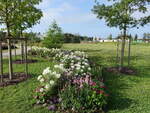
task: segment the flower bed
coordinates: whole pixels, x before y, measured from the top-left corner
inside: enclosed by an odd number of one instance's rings
[[[39,86],[36,90],[35,93],[36,91],[35,97],[37,104],[42,104],[49,107],[47,108],[50,110],[58,110],[62,112],[69,112],[67,113],[74,112],[86,112],[90,113],[103,111],[102,110],[102,109],[107,103],[107,94],[105,91],[105,86],[102,79],[100,80],[99,76],[100,72],[99,68],[95,69],[92,69],[89,62],[88,57],[84,52],[76,51],[63,50],[59,49],[54,49],[40,48],[34,47],[30,52],[32,54],[44,57],[48,56],[49,57],[53,57],[55,60],[61,62],[52,68],[48,67],[44,69],[42,75],[38,75]],[[93,75],[96,74],[98,75]]]

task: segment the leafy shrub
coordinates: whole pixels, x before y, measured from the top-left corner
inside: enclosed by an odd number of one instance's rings
[[[87,109],[88,111],[92,110],[92,112],[100,110],[101,111],[103,106],[106,105],[107,94],[105,93],[104,88],[105,88],[104,85],[101,84],[101,85],[97,83],[92,81],[90,83],[90,78],[88,83],[85,83],[87,82],[86,80],[87,78],[82,79],[82,80],[76,80],[78,84],[67,84],[64,88],[60,93],[59,95],[61,99],[62,100],[60,104],[63,110],[71,109],[73,111],[80,112],[82,111],[84,113]],[[85,81],[84,80],[85,79]]]
[[[63,43],[63,36],[62,31],[60,27],[58,27],[57,23],[54,21],[50,27],[46,35],[46,36],[43,41],[43,46],[47,48],[61,48]]]

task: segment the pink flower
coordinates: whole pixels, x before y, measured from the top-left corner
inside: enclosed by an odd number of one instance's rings
[[[103,85],[101,86],[99,87],[101,88],[105,88],[105,86]]]
[[[89,78],[90,77],[86,76],[85,81],[86,84],[90,83],[89,82]]]
[[[83,84],[81,82],[80,87],[81,88],[83,88]]]
[[[98,90],[97,93],[100,94],[104,94],[104,91],[102,90]]]
[[[96,83],[92,81],[90,84],[92,86],[96,86]]]
[[[108,94],[104,94],[104,96],[108,97],[109,95]]]

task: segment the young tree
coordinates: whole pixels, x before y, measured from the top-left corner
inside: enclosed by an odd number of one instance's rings
[[[93,11],[97,16],[100,19],[105,19],[106,22],[109,27],[116,27],[123,31],[122,43],[121,52],[121,59],[120,70],[121,70],[124,64],[124,55],[125,45],[125,41],[127,34],[128,27],[129,28],[131,28],[136,26],[137,24],[136,20],[132,15],[135,11],[137,9],[134,9],[134,2],[131,0],[115,0],[113,3],[113,0],[108,0],[109,3],[111,1],[112,4],[110,5],[100,4],[100,2],[96,1],[96,5],[94,6]]]
[[[135,41],[139,40],[138,39],[138,35],[136,33],[134,40]]]
[[[51,24],[49,29],[44,40],[43,41],[43,45],[48,48],[60,48],[62,46],[63,42],[63,34],[61,28],[57,25],[56,21],[52,21],[54,22]]]
[[[9,61],[9,78],[12,79],[13,70],[12,67],[12,60],[11,45],[11,40],[9,38],[11,38],[11,28],[9,28],[15,25],[13,19],[14,21],[14,15],[16,12],[16,10],[19,5],[18,6],[18,1],[16,0],[0,0],[0,23],[4,25],[7,32],[7,34],[6,38],[8,38],[7,40],[8,44]]]
[[[7,32],[7,36],[6,36],[8,43],[9,60],[9,77],[11,80],[13,76],[12,59],[11,46],[11,42],[10,38],[12,38],[12,33],[11,33],[13,29],[18,30],[18,28],[25,30],[27,28],[32,27],[32,25],[34,25],[36,21],[34,20],[37,20],[33,17],[37,17],[34,15],[38,15],[38,20],[39,18],[39,11],[35,6],[42,0],[0,0],[0,23],[4,25]],[[20,26],[22,27],[17,27]],[[41,12],[40,13],[41,15]]]

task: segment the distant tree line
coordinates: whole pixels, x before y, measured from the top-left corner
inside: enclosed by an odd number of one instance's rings
[[[80,43],[82,41],[92,41],[93,39],[93,37],[82,36],[78,34],[64,33],[64,43]]]

